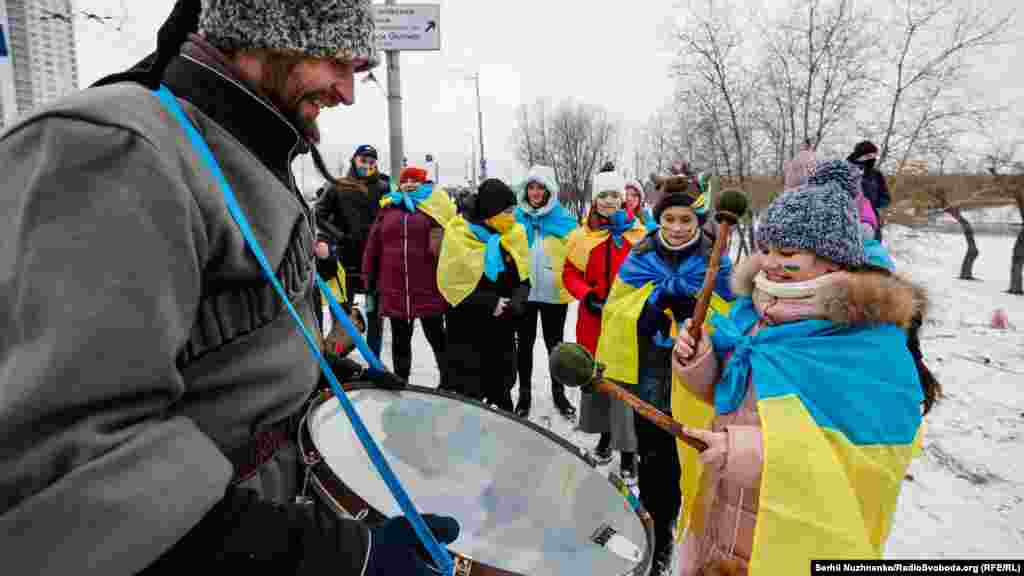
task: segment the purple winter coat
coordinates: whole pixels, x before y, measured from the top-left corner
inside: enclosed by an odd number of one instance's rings
[[[401,207],[388,206],[380,209],[370,231],[363,257],[363,273],[376,284],[379,295],[379,308],[382,316],[408,320],[413,318],[433,316],[445,313],[449,307],[437,287],[436,276],[442,229],[438,223],[421,211],[411,213]]]

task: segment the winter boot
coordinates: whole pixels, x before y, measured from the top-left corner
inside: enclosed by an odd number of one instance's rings
[[[606,465],[612,461],[612,451],[610,447],[610,442],[611,438],[609,433],[602,433],[598,445],[591,453],[591,455],[596,464],[600,466]]]
[[[622,452],[620,455],[620,475],[625,485],[631,487],[636,486],[638,481],[638,475],[636,459],[636,454],[633,452]]]
[[[556,382],[552,382],[552,396],[556,410],[566,419],[570,421],[574,421],[576,416],[576,409],[565,395],[563,385]]]
[[[670,576],[671,572],[672,556],[672,542],[670,541],[663,544],[659,542],[656,546],[654,557],[650,573],[651,576]]]

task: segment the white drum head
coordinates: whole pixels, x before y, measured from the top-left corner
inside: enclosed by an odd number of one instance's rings
[[[576,574],[599,575],[624,575],[647,563],[649,549],[645,527],[632,507],[607,479],[590,466],[568,445],[542,430],[471,401],[459,399],[427,389],[410,388],[401,394],[368,388],[348,392],[352,402],[421,514],[432,513],[454,516],[461,524],[461,536],[449,548],[490,566],[532,576]],[[387,517],[402,514],[364,450],[336,398],[332,397],[314,410],[308,426],[313,443],[335,476],[368,504]],[[607,545],[596,544],[592,537],[604,527],[604,541],[614,533]]]

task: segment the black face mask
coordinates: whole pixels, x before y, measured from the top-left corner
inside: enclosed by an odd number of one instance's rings
[[[875,159],[871,159],[864,161],[863,164],[866,170],[870,170],[874,168],[876,161]]]

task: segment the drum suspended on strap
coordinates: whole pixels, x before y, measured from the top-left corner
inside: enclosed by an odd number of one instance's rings
[[[453,516],[461,523],[460,537],[449,547],[456,559],[456,576],[643,575],[649,566],[653,540],[650,518],[635,498],[628,497],[584,459],[576,447],[544,429],[473,400],[432,389],[411,386],[398,393],[356,384],[347,393],[419,510]],[[326,392],[311,406],[302,430],[302,450],[311,469],[311,484],[316,492],[342,516],[361,516],[372,523],[401,513],[359,444],[336,398]]]

